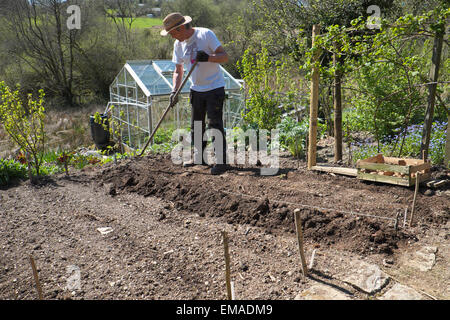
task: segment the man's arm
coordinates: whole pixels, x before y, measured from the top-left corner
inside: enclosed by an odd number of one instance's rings
[[[176,64],[176,66],[175,70],[173,74],[173,92],[176,92],[180,86],[182,82],[184,71],[184,69],[183,64]]]
[[[219,46],[215,51],[214,53],[209,55],[208,62],[221,63],[225,63],[228,61],[229,57],[227,53],[222,46]]]

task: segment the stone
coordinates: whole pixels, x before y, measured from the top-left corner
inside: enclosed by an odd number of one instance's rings
[[[322,284],[317,284],[302,292],[297,295],[293,300],[351,300],[351,297],[343,292],[332,287]]]
[[[373,294],[379,291],[386,286],[389,281],[389,276],[384,273],[377,265],[367,263],[363,261],[359,260],[352,260],[350,269],[346,270],[346,275],[344,276],[343,281],[348,283],[354,287],[368,294]]]
[[[436,193],[432,190],[430,189],[427,189],[424,193],[424,195],[428,196],[432,196]]]
[[[109,227],[100,227],[102,228],[97,228],[97,232],[98,230],[102,235],[106,235],[112,232],[113,230],[113,228]]]
[[[397,283],[382,296],[381,295],[380,300],[423,300],[423,296],[419,293],[413,289],[407,286]]]
[[[420,249],[413,254],[409,257],[406,257],[405,262],[406,265],[424,272],[431,270],[435,263],[436,259],[435,253],[437,252],[437,247],[425,246]]]

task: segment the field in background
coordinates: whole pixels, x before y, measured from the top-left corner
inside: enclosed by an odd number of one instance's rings
[[[147,17],[143,16],[145,17],[139,17],[134,19],[132,25],[132,29],[138,29],[151,28],[155,26],[162,26],[163,22],[162,24],[163,19],[157,18],[151,18]],[[130,18],[125,18],[125,22],[127,26],[130,21]],[[111,21],[113,23],[112,18]]]
[[[132,28],[138,28],[136,29],[144,28],[148,28],[156,26],[162,26],[163,22],[162,23],[163,19],[158,18],[141,17],[137,18],[133,21]]]

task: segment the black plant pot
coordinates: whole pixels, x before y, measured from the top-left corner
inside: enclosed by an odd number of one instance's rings
[[[90,121],[91,135],[93,140],[95,144],[98,149],[104,149],[109,145],[110,141],[109,126],[108,117],[105,115],[101,114],[101,119],[102,123],[97,123],[95,122],[95,118],[94,116],[90,116]],[[103,128],[103,123],[106,125],[107,129]]]

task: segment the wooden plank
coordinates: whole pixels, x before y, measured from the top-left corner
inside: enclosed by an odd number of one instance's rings
[[[384,163],[384,158],[382,154],[377,154],[376,156],[365,159],[359,160],[358,159],[357,164],[360,163]]]
[[[431,167],[430,163],[426,162],[419,165],[415,166],[413,166],[411,168],[410,173],[414,173],[420,171],[427,170],[425,169],[430,169]]]
[[[420,159],[410,159],[404,158],[388,157],[384,157],[385,163],[388,164],[398,164],[399,161],[402,161],[406,164],[404,165],[410,166],[419,165],[424,163],[424,161]]]
[[[447,183],[448,185],[448,180],[432,180],[426,183],[427,188],[428,187],[433,188],[439,188],[445,186]]]
[[[423,183],[425,181],[429,180],[431,176],[432,175],[428,172],[424,172],[426,173],[420,173],[420,178],[419,183]],[[416,177],[411,177],[411,179],[410,186],[415,185],[416,181]]]
[[[410,184],[408,178],[401,178],[392,176],[388,176],[375,174],[371,174],[359,172],[357,174],[357,178],[359,179],[373,181],[386,183],[405,186],[410,186]]]
[[[338,174],[356,177],[357,175],[357,169],[352,168],[336,167],[315,166],[314,166],[310,168],[312,169],[311,170]]]
[[[357,163],[357,168],[373,170],[381,171],[396,172],[402,173],[405,174],[409,174],[410,172],[410,167],[408,166],[402,166],[385,164],[377,163],[359,163],[358,165]]]

